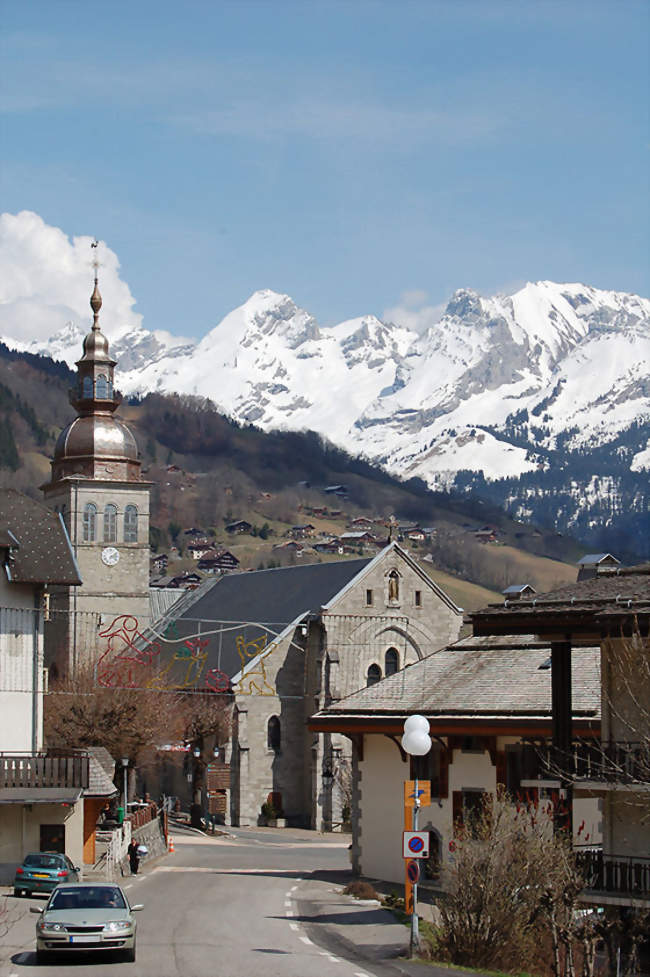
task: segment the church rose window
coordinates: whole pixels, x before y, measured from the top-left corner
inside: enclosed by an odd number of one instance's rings
[[[117,542],[117,507],[113,504],[108,503],[104,509],[104,542]]]
[[[138,514],[136,505],[127,505],[124,514],[124,542],[129,543],[134,543],[138,541]]]
[[[369,687],[375,684],[381,680],[381,668],[376,664],[371,664],[368,669],[367,674],[367,686]]]
[[[399,656],[398,652],[394,647],[387,650],[385,657],[385,672],[386,676],[394,674],[399,670]]]
[[[106,376],[101,374],[97,377],[96,384],[96,399],[108,399],[108,384]]]
[[[83,512],[83,542],[94,542],[96,538],[96,524],[97,508],[92,502],[85,505]]]

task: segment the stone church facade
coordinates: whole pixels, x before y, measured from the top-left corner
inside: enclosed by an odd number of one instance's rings
[[[230,822],[239,825],[257,824],[262,804],[270,798],[288,822],[330,831],[346,819],[351,771],[351,740],[339,734],[310,733],[307,727],[310,716],[390,674],[394,674],[457,639],[462,621],[462,612],[397,543],[390,544],[372,561],[349,561],[361,565],[340,590],[332,594],[326,602],[295,618],[284,631],[231,679],[236,704],[230,752],[231,772]]]
[[[120,615],[134,615],[140,627],[149,623],[149,483],[142,480],[136,442],[128,426],[114,416],[122,397],[114,390],[115,361],[110,358],[108,341],[99,327],[99,313],[102,303],[96,279],[90,303],[93,311],[93,326],[83,342],[83,353],[77,364],[77,381],[70,393],[70,402],[77,412],[76,418],[62,431],[55,448],[50,481],[42,486],[47,504],[63,516],[83,585],[72,588],[52,588],[51,611],[46,643],[47,664],[64,673],[91,659],[95,653],[98,633]]]

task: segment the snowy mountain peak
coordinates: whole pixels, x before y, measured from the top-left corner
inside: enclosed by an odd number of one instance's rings
[[[313,316],[286,295],[269,289],[257,291],[213,328],[198,344],[132,325],[105,329],[118,365],[119,385],[124,392],[174,391],[208,397],[233,418],[267,428],[311,429],[384,465],[397,474],[419,476],[432,485],[448,484],[460,468],[480,471],[489,479],[537,470],[559,442],[577,447],[614,441],[624,430],[650,419],[650,300],[633,295],[598,289],[582,284],[539,281],[525,284],[512,295],[482,296],[470,288],[454,292],[441,318],[422,335],[369,314],[321,329]],[[8,345],[65,359],[71,366],[79,357],[85,328],[70,322],[46,343],[6,341]],[[632,468],[648,467],[650,452],[643,447],[629,460]]]

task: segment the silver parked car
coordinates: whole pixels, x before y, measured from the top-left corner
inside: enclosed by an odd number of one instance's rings
[[[113,883],[63,883],[54,890],[43,908],[31,907],[31,912],[40,914],[40,918],[36,924],[36,947],[37,957],[40,962],[48,959],[50,953],[65,951],[121,951],[127,960],[135,962],[136,950],[136,921],[132,914],[142,909],[142,905],[130,906],[127,897],[121,888]]]

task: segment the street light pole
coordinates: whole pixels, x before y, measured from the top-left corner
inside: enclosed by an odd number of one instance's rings
[[[431,750],[432,742],[429,733],[429,721],[421,715],[413,715],[406,720],[404,726],[404,733],[401,740],[402,749],[410,756],[424,756]],[[413,886],[409,956],[414,957],[420,949],[419,936],[419,921],[417,911],[417,880]],[[412,822],[412,831],[418,831],[418,817],[420,806],[420,792],[418,778],[414,780],[414,798]],[[404,830],[408,830],[407,824]],[[419,860],[417,862],[419,868]]]
[[[124,816],[126,817],[128,810],[127,806],[128,802],[128,770],[129,758],[127,757],[120,758],[123,769],[124,801]]]

